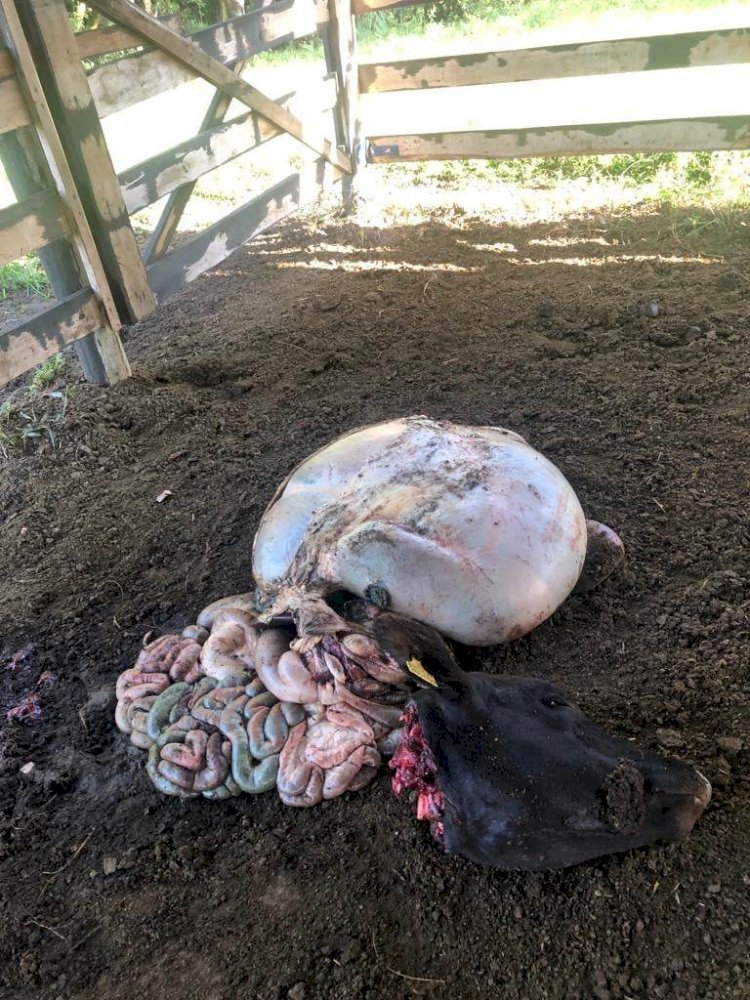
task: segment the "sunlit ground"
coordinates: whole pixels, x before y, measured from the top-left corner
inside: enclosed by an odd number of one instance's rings
[[[571,160],[413,164],[367,168],[359,184],[363,197],[357,217],[363,225],[415,221],[439,211],[442,221],[459,226],[466,215],[488,214],[508,222],[554,220],[562,215],[618,209],[624,214],[640,203],[687,200],[715,207],[720,219],[722,204],[749,202],[750,153],[715,153],[699,186],[692,184],[690,155],[679,154],[644,177],[638,171],[609,176],[612,156],[598,161],[605,169],[591,168],[589,157]],[[678,117],[748,114],[750,64],[738,65],[402,93],[365,96],[362,105],[367,135],[390,135],[414,132],[523,127]],[[494,25],[433,26],[421,36],[398,36],[366,45],[363,58],[394,58],[610,37],[750,25],[750,7],[745,2],[686,12],[629,13],[617,10],[569,20],[535,32],[520,34],[511,19],[501,19]],[[198,79],[105,119],[103,126],[115,168],[119,172],[196,134],[214,89]],[[312,155],[297,142],[282,136],[200,178],[179,228],[183,235],[205,228],[308,161]],[[322,75],[322,59],[305,58],[303,52],[298,59],[279,60],[266,54],[243,74],[272,98],[297,91],[296,113],[307,121],[317,116],[325,130],[332,135],[332,114],[320,115],[316,87]],[[164,198],[132,218],[140,237],[145,239],[164,207]],[[0,173],[0,207],[14,200],[6,180]],[[229,119],[246,112],[238,102],[230,108]]]

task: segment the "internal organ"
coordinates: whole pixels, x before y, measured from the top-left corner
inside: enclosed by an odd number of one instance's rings
[[[400,795],[404,790],[417,792],[417,820],[428,820],[433,837],[442,845],[444,836],[444,797],[437,785],[437,766],[432,753],[424,737],[415,706],[409,704],[402,718],[403,726],[399,743],[388,765],[392,771],[391,785],[394,795]]]
[[[238,598],[233,607],[231,600],[203,612],[197,625],[187,627],[181,635],[166,635],[144,647],[134,667],[122,673],[117,683],[117,725],[135,745],[148,751],[147,773],[161,792],[181,797],[227,798],[244,792],[257,793],[276,788],[287,805],[310,806],[369,784],[381,764],[381,751],[390,752],[399,738],[402,706],[413,686],[406,671],[367,635],[297,639],[283,628],[258,629]]]
[[[559,470],[516,434],[501,428],[463,426],[410,416],[346,434],[303,461],[282,486],[262,517],[253,545],[253,570],[259,607],[271,614],[291,611],[301,634],[325,631],[320,622],[328,615],[322,598],[341,589],[365,598],[375,590],[386,596],[391,610],[432,627],[445,636],[470,645],[489,645],[518,638],[545,620],[571,592],[579,579],[586,555],[588,526],[575,492]]]

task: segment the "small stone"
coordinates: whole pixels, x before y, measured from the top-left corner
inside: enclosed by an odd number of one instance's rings
[[[117,871],[118,865],[117,859],[111,856],[104,858],[102,866],[103,873],[106,875],[112,875]]]
[[[652,343],[663,348],[672,348],[678,345],[679,341],[676,337],[668,333],[661,331],[657,331],[650,334],[649,338]]]
[[[723,757],[718,757],[714,762],[710,772],[710,780],[712,785],[716,788],[727,788],[731,782],[731,766],[727,760]]]
[[[721,883],[717,881],[708,885],[707,889],[710,894],[716,894],[720,892],[721,888]]]
[[[339,959],[342,964],[346,964],[356,959],[361,952],[361,945],[357,940],[352,939],[342,948],[339,954]]]
[[[556,358],[569,358],[573,357],[579,353],[580,347],[576,342],[568,340],[553,340],[548,338],[544,338],[544,345],[549,356]]]
[[[719,749],[731,755],[737,755],[743,748],[743,742],[739,737],[725,736],[717,739],[717,745]]]
[[[290,1000],[305,1000],[307,993],[307,988],[304,982],[298,982],[288,991],[287,996]]]
[[[656,729],[656,736],[658,743],[665,748],[677,748],[684,745],[684,740],[680,733],[672,729]]]
[[[729,270],[720,274],[716,282],[717,287],[723,290],[735,290],[743,285],[743,277],[736,270]]]
[[[542,300],[537,309],[537,315],[539,319],[546,320],[550,320],[554,315],[556,310],[554,303],[549,300]]]
[[[544,440],[543,445],[544,451],[559,451],[565,447],[568,441],[568,440],[565,436],[557,435]]]
[[[101,687],[92,692],[85,703],[80,710],[81,714],[87,721],[91,721],[97,718],[105,718],[109,719],[114,709],[116,702],[116,696],[114,687],[110,684]]]
[[[654,301],[647,304],[645,310],[646,315],[651,318],[655,318],[659,316],[661,311],[660,303]]]
[[[20,768],[20,773],[25,777],[30,778],[33,776],[36,766],[34,762],[28,762]]]

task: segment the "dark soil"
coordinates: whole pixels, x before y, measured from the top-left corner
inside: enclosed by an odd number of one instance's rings
[[[749,242],[722,242],[715,225],[683,246],[660,215],[643,215],[630,246],[613,245],[619,220],[599,218],[596,243],[590,219],[514,228],[476,220],[377,230],[330,222],[319,250],[299,221],[238,253],[127,336],[135,377],[111,390],[77,383],[52,443],[11,453],[0,474],[0,612],[4,635],[0,642],[0,995],[10,998],[221,1000],[236,998],[557,998],[725,1000],[750,996],[747,937],[750,912],[750,702],[750,544],[748,518],[750,331]],[[384,778],[365,791],[308,811],[285,808],[273,794],[223,803],[176,802],[153,791],[141,755],[114,727],[112,684],[137,655],[143,633],[180,627],[211,599],[250,587],[250,544],[265,505],[284,474],[305,455],[354,425],[419,412],[470,423],[502,424],[524,434],[566,472],[590,514],[616,527],[630,549],[627,570],[589,596],[574,597],[534,634],[507,647],[471,655],[489,671],[545,676],[569,691],[591,717],[612,731],[697,764],[714,784],[714,799],[690,840],[546,874],[498,873],[440,853]],[[42,717],[6,722],[6,712],[36,689]],[[515,244],[516,253],[492,251],[497,242]],[[531,240],[580,240],[551,247]]]

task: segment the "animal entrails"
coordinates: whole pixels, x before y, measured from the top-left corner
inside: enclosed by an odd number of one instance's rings
[[[410,786],[418,791],[418,810],[446,849],[498,867],[540,868],[566,866],[596,855],[686,835],[709,799],[709,783],[689,767],[643,753],[595,728],[562,694],[543,681],[468,674],[460,669],[444,635],[477,646],[515,639],[542,622],[573,590],[588,591],[624,562],[624,548],[613,530],[586,518],[570,485],[556,468],[512,432],[490,427],[468,428],[417,417],[380,424],[345,436],[307,459],[285,481],[262,518],[252,552],[257,591],[215,601],[180,635],[164,636],[147,646],[118,682],[117,723],[136,745],[149,751],[147,771],[157,789],[169,795],[215,799],[276,789],[286,805],[309,806],[364,787],[378,774],[383,757],[392,757],[394,791]]]

